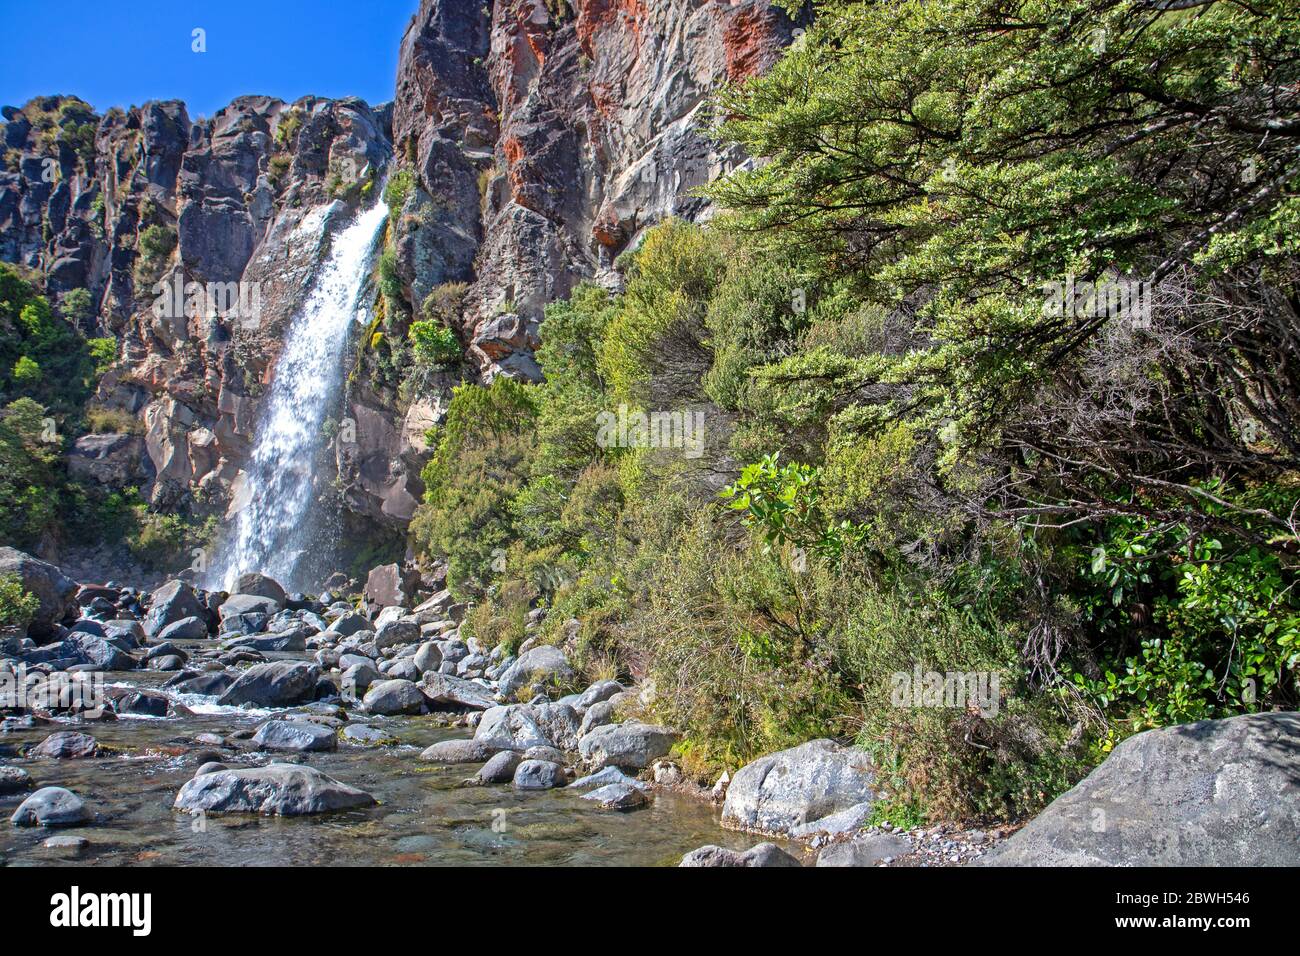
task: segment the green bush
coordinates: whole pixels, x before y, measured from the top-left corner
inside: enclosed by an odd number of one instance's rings
[[[414,353],[418,361],[429,366],[442,366],[454,364],[461,359],[461,345],[455,334],[451,329],[431,321],[420,320],[412,323],[409,334]]]
[[[38,598],[24,589],[20,578],[13,574],[2,574],[0,578],[0,628],[25,628],[39,609],[40,603]]]

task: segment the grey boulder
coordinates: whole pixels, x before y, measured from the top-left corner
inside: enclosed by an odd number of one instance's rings
[[[222,694],[219,702],[224,705],[287,706],[311,701],[314,697],[317,684],[320,675],[318,667],[314,664],[302,661],[274,661],[254,665],[237,678],[233,684]]]
[[[1300,859],[1300,712],[1254,714],[1146,731],[1121,742],[1101,765],[980,862],[986,865],[1115,866],[1296,866]]]
[[[565,772],[563,766],[555,762],[544,760],[523,760],[516,767],[513,778],[513,787],[517,790],[543,790],[563,786],[565,781]]]
[[[886,859],[892,859],[909,854],[913,848],[910,840],[903,836],[895,834],[879,833],[844,842],[831,843],[821,850],[816,861],[816,867],[864,867],[873,866]]]
[[[578,744],[579,753],[596,769],[608,766],[616,766],[631,769],[645,769],[656,759],[667,755],[679,736],[667,727],[630,721],[620,724],[610,724],[597,727],[586,734]]]
[[[10,766],[0,766],[0,796],[14,794],[30,788],[31,784],[30,775],[22,768]]]
[[[437,742],[424,750],[420,756],[420,760],[448,764],[481,763],[485,762],[502,749],[475,739],[455,739]]]
[[[473,780],[480,784],[498,784],[511,782],[522,759],[518,753],[511,751],[500,751],[489,758]]]
[[[393,679],[380,682],[371,686],[364,696],[362,703],[367,712],[380,715],[420,714],[425,708],[425,699],[418,686],[409,680]]]
[[[264,767],[212,772],[193,778],[182,787],[174,802],[174,809],[188,812],[245,813],[285,816],[305,815],[374,805],[376,801],[370,794],[342,783],[309,766],[274,763]]]
[[[626,812],[641,808],[647,805],[649,801],[644,791],[639,788],[626,783],[611,783],[584,794],[582,799],[594,801],[603,809]]]
[[[190,616],[175,621],[163,627],[156,635],[157,640],[162,641],[186,640],[188,641],[201,640],[207,637],[208,632],[206,621],[197,616]]]
[[[21,803],[11,818],[11,823],[16,826],[70,826],[88,822],[91,818],[91,813],[80,798],[69,790],[59,787],[46,787],[38,790]]]
[[[80,612],[76,597],[78,586],[55,566],[10,547],[0,547],[0,575],[13,575],[19,578],[23,589],[37,598],[38,607],[27,628],[33,636],[40,637],[52,632],[54,625]]]
[[[337,736],[334,730],[319,724],[304,721],[272,720],[262,725],[253,736],[252,742],[263,749],[271,750],[305,752],[331,751],[337,749]]]
[[[148,636],[157,636],[166,626],[189,617],[200,617],[204,615],[204,608],[193,588],[188,583],[173,579],[152,592],[150,606],[145,618],[143,626]]]
[[[493,707],[485,711],[475,731],[475,739],[496,750],[509,749],[522,751],[535,746],[554,746],[553,742],[539,723],[532,707],[523,703]]]
[[[435,670],[426,670],[420,680],[418,685],[421,692],[428,701],[431,707],[441,708],[452,707],[486,710],[496,706],[494,699],[489,690],[483,686],[472,681],[439,673]]]
[[[773,843],[763,843],[743,852],[733,850],[714,845],[703,846],[685,855],[678,867],[695,868],[739,867],[756,868],[785,867],[797,867],[802,865],[798,860]]]
[[[510,700],[519,691],[526,688],[561,686],[573,680],[574,674],[563,653],[558,647],[543,645],[523,653],[499,678],[499,690],[503,697]]]
[[[753,830],[783,833],[801,825],[876,799],[874,768],[864,752],[855,748],[843,747],[830,740],[820,739],[760,758],[738,771],[729,785],[722,815],[723,824]]]

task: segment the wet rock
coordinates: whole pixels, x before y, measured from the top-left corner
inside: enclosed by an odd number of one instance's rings
[[[11,766],[0,766],[0,796],[18,793],[30,788],[32,784],[30,775],[23,768]]]
[[[188,653],[170,642],[163,642],[150,647],[145,656],[145,661],[152,661],[159,658],[167,656],[177,657],[183,661],[187,661],[189,656]]]
[[[279,720],[271,720],[260,726],[251,741],[259,747],[268,750],[306,752],[331,751],[337,749],[337,736],[332,729],[318,724],[301,721]]]
[[[1300,777],[1300,712],[1254,714],[1146,731],[1122,741],[1101,765],[981,861],[989,865],[1103,866],[1295,866],[1300,839],[1300,804],[1295,783]]]
[[[644,792],[638,788],[625,783],[611,783],[584,794],[582,798],[596,802],[602,809],[626,812],[638,809],[648,805],[649,801]]]
[[[627,775],[616,767],[610,766],[602,769],[592,774],[581,777],[568,785],[569,789],[582,790],[590,790],[614,784],[623,784],[644,790],[648,789],[648,785],[641,781]]]
[[[437,742],[420,753],[420,760],[448,764],[483,763],[503,749],[475,739],[456,739]]]
[[[391,745],[397,742],[395,738],[376,727],[363,724],[352,724],[343,729],[341,736],[345,742],[362,745]]]
[[[500,676],[499,691],[507,699],[513,698],[522,690],[543,687],[561,687],[573,680],[574,674],[563,653],[559,648],[547,645],[542,645],[520,655],[513,665]]]
[[[621,724],[606,725],[594,729],[581,739],[578,745],[579,753],[595,768],[617,766],[630,769],[645,769],[656,759],[667,755],[678,736],[675,732],[665,727],[629,721]]]
[[[76,732],[64,731],[52,734],[29,751],[28,756],[35,758],[68,759],[84,759],[99,756],[99,745],[95,738],[89,735]]]
[[[28,631],[33,637],[40,638],[53,632],[54,626],[67,619],[75,619],[80,610],[76,599],[77,584],[68,578],[55,566],[10,547],[0,547],[0,575],[16,575],[20,580],[23,588],[38,599],[38,607],[29,624]]]
[[[543,790],[563,786],[565,781],[565,771],[561,764],[545,760],[522,760],[515,770],[512,785],[517,790]]]
[[[910,840],[900,835],[890,834],[873,834],[844,842],[830,843],[819,852],[816,863],[816,867],[862,867],[873,866],[884,860],[896,858],[910,853],[913,849]]]
[[[47,838],[42,844],[44,848],[64,857],[73,858],[78,857],[90,847],[90,841],[83,837],[66,835]]]
[[[188,812],[245,813],[288,816],[312,814],[374,805],[376,801],[370,794],[340,782],[311,767],[295,764],[272,763],[264,767],[220,771],[195,777],[182,787],[174,802],[174,809]]]
[[[522,758],[518,753],[511,751],[500,751],[489,758],[473,780],[479,784],[500,784],[512,782]]]
[[[684,856],[678,866],[692,868],[737,867],[796,867],[801,865],[799,861],[776,845],[771,843],[763,843],[743,852],[733,850],[714,845],[707,845],[692,851]]]
[[[211,773],[219,772],[230,769],[228,765],[220,761],[209,761],[200,765],[196,770],[195,775],[196,777]]]
[[[219,702],[224,705],[234,705],[249,704],[266,707],[290,706],[311,701],[314,697],[319,674],[318,668],[313,664],[301,661],[273,661],[254,665],[237,678],[221,697]]]
[[[166,672],[180,671],[185,667],[186,659],[176,654],[164,654],[149,659],[147,662],[147,669],[155,671]]]
[[[424,673],[417,686],[428,701],[431,708],[462,707],[480,710],[486,710],[496,706],[491,692],[481,685],[465,679],[439,673],[431,670]]]
[[[762,757],[738,771],[729,786],[722,816],[724,824],[769,832],[787,832],[792,828],[863,803],[873,803],[877,798],[874,769],[866,755],[856,748],[843,747],[829,740],[812,740],[795,748]]]
[[[419,714],[425,709],[425,700],[417,685],[408,680],[386,680],[372,686],[364,696],[363,705],[369,713],[382,715]]]
[[[88,822],[92,816],[84,801],[74,793],[62,787],[45,787],[35,792],[21,803],[11,818],[11,823],[16,826],[72,826]]]
[[[114,696],[112,702],[114,712],[120,715],[127,714],[159,718],[166,717],[170,704],[169,699],[161,693],[138,689],[128,689]]]
[[[183,678],[174,682],[170,679],[164,686],[177,693],[205,696],[219,696],[225,693],[235,681],[235,676],[225,671],[214,671],[190,676],[176,675]]]

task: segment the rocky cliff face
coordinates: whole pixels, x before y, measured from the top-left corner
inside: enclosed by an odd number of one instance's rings
[[[770,66],[793,37],[794,25],[765,1],[676,0],[651,4],[640,0],[508,0],[487,8],[442,0],[424,0],[402,42],[392,129],[397,155],[411,158],[423,188],[408,199],[408,209],[434,204],[438,227],[401,236],[399,248],[411,302],[418,306],[440,281],[469,281],[461,327],[471,358],[486,377],[506,373],[534,379],[540,375],[532,356],[543,306],[587,278],[617,287],[614,257],[636,243],[644,229],[670,216],[699,220],[709,210],[692,191],[743,158],[718,148],[707,138],[709,96],[723,82],[740,82]]]
[[[0,173],[0,257],[37,271],[56,303],[84,287],[93,304],[83,326],[119,338],[119,361],[100,386],[99,402],[140,417],[144,441],[87,437],[74,454],[81,472],[97,480],[144,479],[153,504],[166,509],[197,500],[219,510],[231,497],[284,330],[326,246],[332,220],[371,197],[386,171],[410,170],[414,181],[386,236],[400,286],[401,315],[382,315],[384,331],[398,337],[434,302],[455,304],[451,318],[467,356],[462,372],[485,381],[500,374],[538,379],[533,353],[543,306],[586,278],[617,288],[614,260],[650,226],[671,216],[700,220],[710,211],[692,191],[743,158],[716,148],[707,137],[709,94],[723,82],[739,82],[769,66],[793,36],[793,25],[765,1],[499,0],[491,6],[452,0],[423,0],[402,40],[394,103],[377,110],[358,100],[240,98],[210,119],[193,119],[180,102],[156,102],[99,117],[77,100],[51,96],[5,112],[6,171]],[[361,340],[343,411],[355,429],[355,442],[336,456],[344,499],[352,513],[394,530],[403,529],[418,502],[427,428],[436,423],[455,375],[442,376],[413,393],[366,351],[371,334]]]

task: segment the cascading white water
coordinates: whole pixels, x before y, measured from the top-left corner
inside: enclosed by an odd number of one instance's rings
[[[327,439],[323,426],[343,375],[343,355],[369,271],[375,237],[389,211],[382,199],[335,236],[305,301],[290,323],[285,344],[276,364],[270,393],[263,408],[250,458],[244,470],[243,485],[236,496],[238,510],[235,527],[212,567],[214,585],[230,587],[239,574],[257,570],[291,586],[310,541],[311,509],[315,494],[315,461]]]

